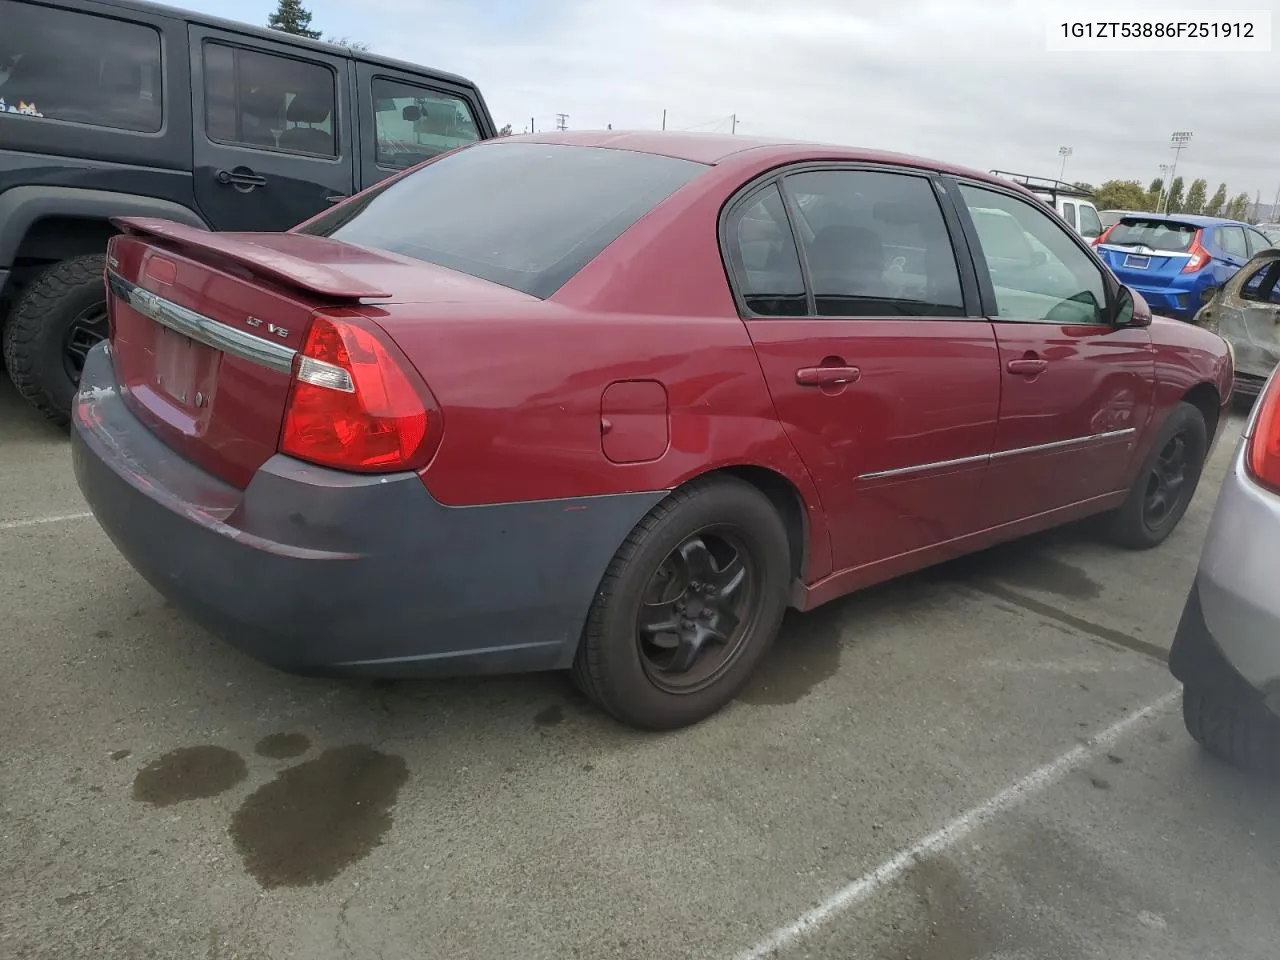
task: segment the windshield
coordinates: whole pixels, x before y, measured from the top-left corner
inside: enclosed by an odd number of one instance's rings
[[[647,212],[709,167],[692,161],[615,149],[518,142],[489,141],[448,155],[306,226],[303,232],[404,255],[479,277],[542,298],[547,298]]]
[[[1183,252],[1189,250],[1195,240],[1199,228],[1193,225],[1158,219],[1125,217],[1112,228],[1106,239],[1107,245],[1128,246],[1144,246],[1156,251]]]

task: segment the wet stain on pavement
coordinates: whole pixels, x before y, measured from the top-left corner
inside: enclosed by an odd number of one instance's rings
[[[923,926],[908,942],[898,945],[884,956],[893,960],[977,960],[997,955],[1010,938],[1009,934],[996,929],[976,898],[970,884],[952,862],[940,857],[920,859],[905,877],[915,893],[925,919]]]
[[[993,580],[1012,586],[1079,600],[1095,599],[1101,595],[1101,586],[1082,569],[1046,553],[1052,544],[1044,537],[1000,546],[949,562],[938,569],[939,575],[947,579],[964,581]]]
[[[360,744],[325,750],[319,757],[286,769],[247,797],[232,818],[230,833],[249,873],[265,888],[310,886],[327,882],[377,848],[392,824],[392,810],[409,774],[404,759]]]
[[[297,757],[306,752],[310,747],[310,741],[305,735],[298,733],[276,733],[263,737],[254,747],[255,753],[261,756],[272,759],[285,759]]]
[[[141,768],[134,779],[132,795],[134,800],[161,807],[192,800],[212,797],[222,793],[244,780],[248,770],[240,755],[226,748],[210,745],[176,748]]]
[[[534,717],[534,723],[538,726],[550,726],[558,724],[562,722],[564,718],[564,713],[561,706],[553,704],[538,712]]]
[[[795,703],[837,672],[840,662],[841,647],[840,626],[842,618],[848,615],[848,603],[836,603],[808,614],[789,611],[777,639],[753,672],[752,677],[738,698],[742,702],[754,705],[787,705]]]

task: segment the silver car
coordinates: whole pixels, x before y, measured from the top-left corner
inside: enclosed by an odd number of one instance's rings
[[[1280,360],[1280,248],[1260,251],[1234,274],[1196,314],[1192,322],[1218,333],[1231,346],[1235,367],[1234,397],[1248,401],[1255,397]]]
[[[1243,432],[1214,511],[1196,575],[1175,636],[1168,666],[1183,686],[1183,715],[1188,732],[1211,753],[1240,767],[1259,772],[1280,772],[1280,591],[1275,574],[1280,567],[1280,378],[1273,373],[1265,384]]]

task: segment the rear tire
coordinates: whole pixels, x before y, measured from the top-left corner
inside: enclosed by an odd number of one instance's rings
[[[583,693],[621,722],[643,729],[664,730],[692,725],[716,712],[737,694],[775,638],[787,605],[791,565],[787,532],[774,506],[758,489],[737,478],[719,477],[696,480],[663,499],[633,530],[610,563],[591,606],[573,667],[573,677]]]
[[[1150,549],[1162,543],[1178,525],[1195,493],[1208,451],[1208,434],[1203,415],[1193,404],[1183,401],[1175,408],[1162,426],[1145,461],[1137,472],[1127,499],[1122,506],[1103,518],[1105,534],[1115,543],[1129,549]]]
[[[1188,733],[1210,754],[1242,770],[1267,776],[1280,776],[1280,720],[1261,703],[1230,698],[1199,688],[1183,686],[1183,718]]]
[[[93,254],[57,263],[39,274],[16,301],[3,329],[3,351],[6,368],[19,394],[52,421],[66,428],[70,421],[70,413],[78,385],[79,373],[68,354],[68,341],[96,326],[105,337],[106,292],[104,282],[104,254]],[[87,352],[87,344],[78,344],[77,348]]]

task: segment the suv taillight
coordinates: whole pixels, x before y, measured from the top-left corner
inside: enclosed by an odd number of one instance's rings
[[[1249,473],[1257,482],[1276,492],[1280,492],[1280,391],[1277,387],[1277,378],[1273,376],[1257,402],[1258,407],[1251,434],[1247,443],[1246,462]]]
[[[295,363],[279,448],[280,452],[312,463],[341,470],[371,473],[419,469],[429,460],[439,442],[441,422],[438,407],[426,387],[397,352],[366,320],[317,314]]]
[[[1202,244],[1203,231],[1197,230],[1194,237],[1193,242],[1189,250],[1191,256],[1181,272],[1185,273],[1194,273],[1202,269],[1210,263],[1213,257]]]

